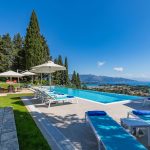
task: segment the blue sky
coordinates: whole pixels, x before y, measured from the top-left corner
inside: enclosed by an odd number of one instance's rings
[[[60,53],[63,57],[67,56],[69,61],[69,67],[71,73],[74,69],[81,74],[91,74],[113,76],[117,76],[150,81],[150,8],[149,10],[150,0],[127,0],[123,1],[117,0],[96,0],[92,1],[88,0],[78,0],[74,1],[66,0],[57,0],[53,1],[49,0],[41,1],[43,0],[6,0],[1,2],[0,9],[0,34],[10,33],[12,37],[15,33],[19,32],[24,36],[26,32],[26,28],[28,24],[31,13],[33,9],[36,11],[39,21],[41,32],[46,38],[51,51],[51,55],[56,58]]]

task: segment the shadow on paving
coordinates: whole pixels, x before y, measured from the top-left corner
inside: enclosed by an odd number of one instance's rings
[[[48,111],[45,113],[44,111],[44,114],[52,124],[55,127],[68,139],[80,150],[93,150],[98,149],[97,139],[96,138],[91,128],[88,123],[85,123],[85,119],[81,119],[75,114],[69,114],[64,117],[63,118],[60,114],[59,116],[52,113]],[[47,109],[49,105],[41,104],[41,101],[37,99],[31,99],[28,101],[32,101],[36,108],[40,109],[41,108]],[[60,107],[61,110],[61,105],[69,105],[72,103],[67,102],[65,103],[52,104],[51,107]]]
[[[150,103],[147,103],[144,107],[143,105],[143,101],[142,100],[138,100],[136,101],[131,101],[127,103],[123,104],[124,105],[133,109],[137,109],[140,110],[138,109],[143,110],[150,110]]]
[[[88,123],[87,122],[86,124],[84,119],[79,119],[77,115],[75,114],[71,114],[65,116],[65,117],[54,115],[56,114],[49,113],[45,113],[46,117],[50,120],[53,125],[54,126],[58,128],[64,136],[70,140],[78,149],[87,150],[91,150],[98,149],[97,140],[93,132]]]

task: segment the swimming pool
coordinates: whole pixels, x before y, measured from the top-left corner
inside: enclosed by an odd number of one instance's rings
[[[70,95],[81,98],[89,100],[96,102],[107,104],[115,102],[118,102],[128,100],[137,100],[142,98],[143,97],[135,96],[125,95],[121,94],[109,93],[96,91],[86,90],[73,89],[71,88],[59,87],[55,86],[57,87],[52,87],[50,88],[56,91],[56,92],[63,93],[69,95]]]

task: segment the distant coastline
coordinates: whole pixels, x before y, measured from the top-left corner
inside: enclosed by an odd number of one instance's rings
[[[103,83],[86,83],[84,84],[88,87],[97,87],[101,85],[108,84],[109,85],[113,85],[120,84],[121,86],[121,84],[135,86],[149,86],[150,88],[150,82],[142,82],[138,81],[140,82],[136,82],[122,83],[113,82]]]

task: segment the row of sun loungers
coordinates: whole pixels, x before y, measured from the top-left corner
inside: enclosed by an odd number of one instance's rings
[[[48,104],[48,108],[50,107],[52,103],[56,103],[61,102],[66,103],[64,102],[69,102],[74,103],[72,102],[76,100],[76,103],[78,103],[78,101],[74,96],[68,95],[62,93],[58,93],[54,91],[49,90],[47,89],[37,88],[35,89],[34,90],[34,94],[35,98],[40,99],[42,103]]]

